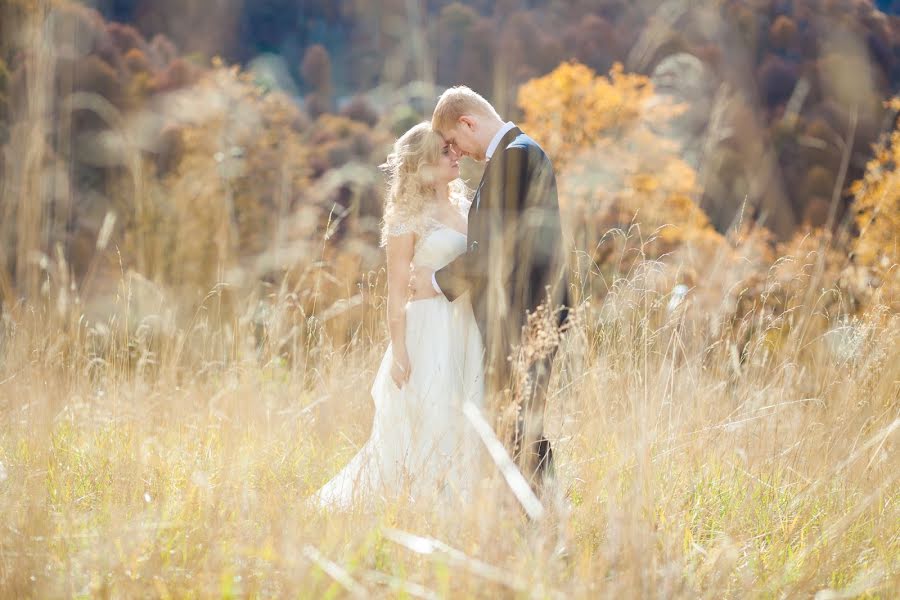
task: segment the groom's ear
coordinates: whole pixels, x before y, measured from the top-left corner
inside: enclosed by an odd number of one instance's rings
[[[470,130],[474,130],[476,125],[476,120],[472,116],[468,115],[461,115],[458,120],[459,124],[469,129]]]

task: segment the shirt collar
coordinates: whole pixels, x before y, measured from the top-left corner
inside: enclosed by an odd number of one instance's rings
[[[491,141],[486,151],[485,156],[488,161],[491,158],[504,135],[514,128],[515,128],[515,124],[512,121],[507,122],[500,128]]]

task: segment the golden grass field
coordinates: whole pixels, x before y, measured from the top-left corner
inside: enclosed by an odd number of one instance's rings
[[[822,330],[816,301],[792,311],[793,328],[754,328],[739,345],[731,333],[710,334],[700,306],[653,290],[650,265],[612,282],[604,301],[581,305],[577,324],[564,341],[553,382],[547,426],[557,457],[557,480],[544,496],[547,517],[529,522],[499,475],[486,480],[479,502],[436,511],[427,502],[390,504],[377,513],[326,514],[304,508],[303,500],[342,466],[367,438],[373,411],[368,389],[387,341],[382,323],[358,328],[349,344],[335,348],[313,318],[297,323],[292,352],[276,353],[277,341],[259,333],[284,329],[292,294],[276,292],[267,321],[213,318],[220,291],[184,325],[164,326],[157,315],[134,322],[89,323],[55,304],[9,306],[0,331],[0,594],[4,597],[356,597],[891,598],[900,590],[900,492],[897,450],[900,405],[900,319],[878,309]],[[117,300],[124,303],[132,292],[123,279]]]
[[[52,2],[10,2],[33,20],[22,55],[29,58],[0,168],[0,507],[0,598],[414,597],[431,598],[900,598],[900,316],[897,241],[900,134],[877,152],[843,221],[836,220],[851,154],[855,116],[835,182],[826,168],[820,203],[835,234],[799,228],[776,245],[749,212],[721,235],[695,203],[700,182],[692,169],[639,119],[649,86],[615,66],[608,80],[570,64],[525,95],[535,110],[565,102],[584,108],[583,89],[595,91],[594,114],[568,111],[571,142],[556,148],[588,162],[559,172],[561,201],[574,224],[576,319],[557,354],[545,427],[557,460],[556,478],[542,497],[546,517],[530,521],[492,462],[476,502],[447,508],[423,498],[337,514],[312,510],[304,501],[341,468],[368,438],[373,411],[369,388],[387,344],[383,258],[377,243],[381,191],[374,167],[393,132],[327,113],[312,122],[286,94],[263,92],[249,75],[216,60],[199,75],[163,43],[150,53],[164,70],[132,52],[127,80],[91,53],[81,65],[91,84],[74,88],[68,54],[81,27],[105,33],[103,21],[72,8],[72,32],[57,49],[42,35]],[[654,233],[646,251],[627,240],[632,232],[600,234],[630,224]],[[526,119],[527,130],[552,140],[558,124],[547,113],[545,136]],[[399,93],[383,109],[409,108]],[[599,142],[599,155],[578,144]]]

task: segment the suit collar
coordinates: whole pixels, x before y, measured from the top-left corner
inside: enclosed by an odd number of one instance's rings
[[[500,153],[504,152],[511,143],[519,136],[524,133],[519,128],[514,126],[513,128],[506,132],[500,140],[495,151],[492,156],[492,158],[496,158]],[[488,160],[488,165],[491,163]]]
[[[508,130],[501,138],[493,155],[495,158],[505,151],[511,142],[523,133],[519,128],[514,126],[514,127]],[[484,170],[480,187],[481,187],[486,179],[491,169],[492,164],[490,159],[489,159]]]
[[[485,156],[488,161],[491,158],[498,148],[506,146],[501,146],[501,143],[504,137],[513,129],[517,129],[513,122],[509,121],[504,124],[496,133],[493,137],[486,150]]]

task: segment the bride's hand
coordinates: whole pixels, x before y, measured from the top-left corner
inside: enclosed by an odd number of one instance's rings
[[[411,369],[408,354],[404,351],[395,354],[393,360],[390,372],[391,377],[398,389],[402,389],[403,385],[408,382]]]

